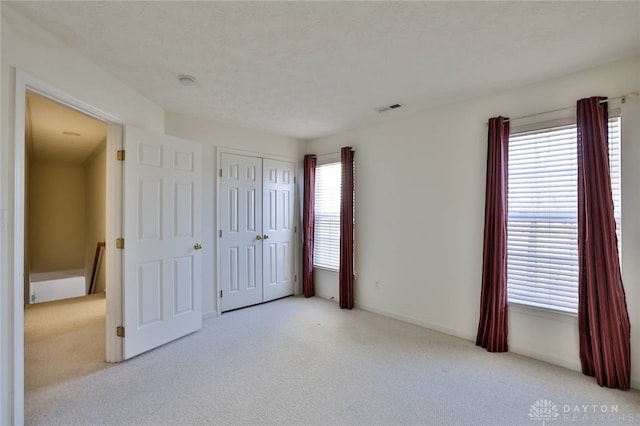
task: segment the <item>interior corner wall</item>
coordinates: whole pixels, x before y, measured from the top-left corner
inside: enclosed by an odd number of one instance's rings
[[[14,304],[16,295],[22,300],[22,284],[19,289],[10,283],[23,282],[25,272],[15,264],[19,254],[14,252],[16,231],[13,227],[16,208],[16,172],[21,166],[15,164],[15,88],[16,70],[20,70],[116,118],[120,122],[159,132],[164,130],[164,110],[156,104],[100,68],[86,58],[69,49],[65,44],[14,11],[7,2],[0,2],[1,24],[0,113],[0,280],[3,284],[0,288],[0,424],[23,423],[22,395],[13,393],[22,383],[22,362],[13,358],[22,341],[20,324],[18,319],[22,303]],[[19,206],[18,215],[24,209]]]
[[[203,260],[202,311],[204,315],[212,315],[217,313],[217,277],[216,273],[217,261],[215,230],[217,218],[217,151],[225,148],[269,156],[289,158],[297,162],[303,155],[305,146],[303,142],[292,138],[275,135],[257,130],[239,127],[177,113],[167,112],[165,116],[165,133],[174,136],[202,143],[203,152],[203,248],[202,252]]]
[[[481,280],[486,160],[487,119],[499,115],[516,117],[575,105],[578,99],[597,95],[613,97],[640,90],[640,56],[562,77],[447,106],[410,113],[411,104],[394,119],[308,142],[306,152],[320,155],[337,151],[343,146],[355,147],[356,175],[356,205],[355,302],[360,307],[474,341],[478,322]],[[637,260],[640,256],[640,198],[637,188],[640,177],[640,99],[636,97],[622,105],[622,269],[631,323],[632,361],[632,386],[640,388],[640,267]],[[576,318],[509,304],[509,344],[512,351],[576,370],[580,369]],[[337,294],[337,274],[323,271],[315,275],[318,294]]]
[[[105,242],[106,222],[106,141],[84,162],[85,198],[85,216],[86,228],[84,246],[84,258],[85,280],[87,287],[87,293],[90,288],[93,271],[94,258],[96,254],[96,247],[98,242]],[[94,293],[103,293],[105,290],[105,274],[104,255],[104,251],[98,267],[98,273]]]

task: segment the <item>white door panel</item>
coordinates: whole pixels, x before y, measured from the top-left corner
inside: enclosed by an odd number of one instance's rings
[[[228,154],[224,153],[221,160],[222,175],[219,186],[220,218],[222,237],[220,248],[220,287],[222,291],[221,310],[225,311],[263,302],[262,277],[262,180],[262,167],[260,159],[248,156]]]
[[[220,156],[222,173],[219,186],[219,204],[221,235],[219,264],[222,290],[221,311],[226,311],[294,294],[294,189],[294,163],[263,159],[258,157],[224,153]]]
[[[201,328],[201,254],[195,247],[201,233],[201,189],[202,173],[200,144],[127,126],[125,132],[124,191],[124,229],[125,249],[124,253],[123,324],[125,329],[124,348],[124,359],[129,358],[195,331]]]
[[[263,209],[264,223],[264,234],[269,237],[264,240],[263,264],[264,276],[264,302],[293,294],[294,290],[293,260],[294,238],[294,195],[295,191],[294,178],[294,164],[286,162],[267,159],[263,159],[263,189],[264,205]]]

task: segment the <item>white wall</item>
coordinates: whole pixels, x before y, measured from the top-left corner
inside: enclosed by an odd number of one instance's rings
[[[204,315],[213,315],[217,312],[216,261],[217,256],[215,232],[217,213],[216,199],[217,177],[217,151],[227,149],[239,150],[262,155],[266,157],[272,156],[289,158],[295,161],[303,155],[305,144],[295,139],[271,134],[265,132],[233,126],[199,118],[171,112],[166,112],[165,119],[165,132],[171,135],[203,143],[203,238],[203,282],[202,295],[203,303],[202,310]]]
[[[85,216],[86,228],[84,246],[84,258],[85,280],[88,292],[90,287],[93,270],[93,264],[96,251],[96,246],[98,242],[105,242],[106,222],[106,143],[102,143],[90,157],[84,162],[85,198],[86,202],[85,211]],[[105,291],[105,254],[104,251],[98,270],[98,275],[96,283],[95,293],[101,293]]]
[[[115,117],[121,122],[160,132],[164,130],[164,110],[67,47],[60,41],[11,10],[6,2],[0,2],[1,27],[0,108],[0,220],[0,302],[0,424],[22,423],[22,393],[13,394],[14,382],[19,389],[23,382],[22,370],[13,358],[14,350],[21,351],[22,331],[19,324],[14,323],[15,313],[22,309],[22,303],[14,304],[14,294],[22,292],[22,284],[18,290],[12,283],[22,282],[24,272],[14,264],[14,220],[16,172],[22,175],[22,165],[16,165],[14,160],[15,150],[14,140],[15,70],[20,69]]]
[[[341,146],[354,146],[356,163],[356,269],[355,300],[359,307],[416,323],[474,341],[478,323],[481,276],[485,182],[487,118],[501,114],[514,117],[575,105],[577,99],[596,95],[615,96],[640,90],[640,58],[632,59],[517,89],[456,104],[419,112],[310,142],[307,153],[324,154],[338,151]],[[632,342],[632,384],[640,388],[640,265],[640,196],[637,191],[640,174],[640,99],[636,98],[622,105],[623,122],[622,249],[623,276],[631,322]],[[574,369],[579,369],[577,327],[575,317],[510,305],[509,326],[510,350]],[[337,294],[337,274],[321,271],[315,275],[319,294]]]

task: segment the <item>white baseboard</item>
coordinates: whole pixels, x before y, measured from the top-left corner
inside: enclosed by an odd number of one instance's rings
[[[475,335],[466,331],[458,330],[429,322],[420,320],[402,315],[393,313],[388,311],[376,308],[356,302],[354,307],[367,311],[378,314],[395,319],[412,324],[424,327],[436,331],[456,337],[475,342]]]
[[[569,362],[563,359],[551,356],[547,354],[540,352],[528,350],[516,345],[509,345],[509,351],[514,353],[545,362],[575,371],[580,373],[582,371],[580,362]],[[631,377],[630,382],[632,388],[640,391],[640,378]]]
[[[218,311],[209,311],[202,314],[202,319],[204,320],[215,317],[218,317],[219,315]]]
[[[367,311],[423,327],[456,337],[475,342],[475,335],[471,333],[453,329],[425,321],[420,320],[373,307],[356,302],[354,307]],[[581,366],[579,362],[568,362],[567,360],[551,356],[541,352],[529,350],[516,345],[509,345],[509,351],[521,355],[538,360],[579,372],[581,371]],[[631,377],[631,387],[640,391],[640,378]]]
[[[566,360],[548,355],[544,353],[525,349],[519,346],[509,345],[509,351],[514,353],[545,362],[572,370],[578,372],[582,371],[580,362],[569,362]],[[631,388],[640,390],[640,378],[631,377],[630,382]]]
[[[581,366],[578,359],[575,363],[561,358],[555,357],[545,353],[532,350],[516,345],[509,344],[509,351],[514,353],[538,360],[562,367],[575,371],[580,372],[581,370]]]

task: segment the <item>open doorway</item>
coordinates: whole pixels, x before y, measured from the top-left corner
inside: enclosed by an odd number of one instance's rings
[[[25,102],[25,245],[24,249],[25,341],[25,391],[28,392],[37,388],[105,367],[105,293],[106,289],[104,244],[106,231],[106,157],[107,124],[101,121],[31,91],[27,91]]]

